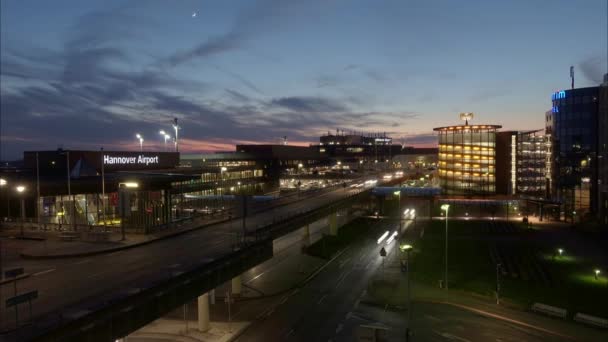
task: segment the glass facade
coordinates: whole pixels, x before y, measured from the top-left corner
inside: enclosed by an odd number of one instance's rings
[[[535,198],[544,198],[546,195],[546,183],[547,159],[550,143],[547,136],[537,131],[530,132],[521,132],[517,134],[516,181],[516,193],[525,196]]]
[[[461,125],[435,128],[439,135],[438,175],[441,188],[445,194],[492,194],[496,192],[495,180],[496,130],[502,126],[492,125]]]
[[[589,87],[562,91],[552,94],[552,186],[552,196],[564,205],[564,214],[566,219],[577,220],[597,211],[598,171],[598,97],[599,87]]]

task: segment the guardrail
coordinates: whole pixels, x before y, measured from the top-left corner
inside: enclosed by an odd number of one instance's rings
[[[598,327],[604,328],[608,328],[608,319],[606,319],[581,313],[578,313],[574,315],[573,320],[581,323]]]
[[[550,316],[557,317],[564,319],[566,318],[567,314],[567,310],[562,308],[552,306],[540,303],[534,303],[531,308],[532,311],[542,313]]]

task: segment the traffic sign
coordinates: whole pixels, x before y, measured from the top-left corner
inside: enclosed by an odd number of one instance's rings
[[[37,291],[32,291],[15,296],[7,299],[6,302],[6,306],[7,308],[36,299],[37,297],[38,299],[38,291],[36,290]]]
[[[16,268],[5,271],[5,277],[8,278],[13,278],[18,276],[24,273],[24,268],[22,267],[18,267],[20,268]]]

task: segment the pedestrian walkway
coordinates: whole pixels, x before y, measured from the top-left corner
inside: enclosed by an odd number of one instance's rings
[[[128,336],[127,341],[131,342],[138,341],[171,341],[192,342],[196,341],[207,342],[225,342],[230,341],[241,333],[251,322],[211,322],[209,330],[203,333],[197,329],[197,321],[168,319],[161,318],[147,325],[143,328]]]

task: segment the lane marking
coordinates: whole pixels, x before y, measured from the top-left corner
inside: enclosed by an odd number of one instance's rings
[[[341,283],[342,284],[346,277],[346,275],[342,276],[338,282],[335,287],[337,288],[340,287]]]
[[[325,298],[327,295],[323,295],[317,303],[317,304],[321,304],[321,303]]]
[[[274,311],[276,309],[273,308],[267,312],[266,316],[270,316]]]
[[[286,337],[290,336],[294,331],[294,329],[291,329],[286,335]]]
[[[452,340],[456,340],[464,342],[472,342],[472,341],[458,336],[447,333],[448,332],[439,333],[436,331],[434,332],[445,338]]]
[[[340,268],[341,268],[351,260],[351,257],[348,257],[348,258],[340,262],[339,267]]]
[[[436,321],[440,321],[442,320],[438,318],[430,315],[425,315],[424,317],[431,320]]]
[[[73,265],[78,265],[90,262],[93,260],[90,259],[87,259],[80,261],[70,264]]]
[[[288,299],[288,296],[284,296],[280,302],[280,304],[284,304]]]
[[[38,276],[48,273],[52,272],[56,270],[57,269],[53,268],[51,269],[47,269],[49,270],[42,271],[32,274],[32,276]]]

